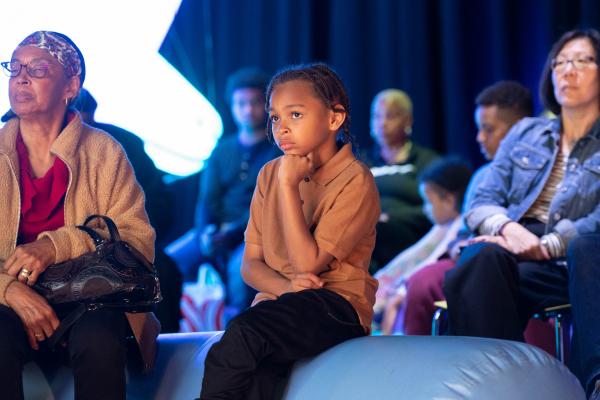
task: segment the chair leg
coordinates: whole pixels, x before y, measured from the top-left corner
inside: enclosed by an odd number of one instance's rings
[[[445,310],[441,308],[438,308],[435,312],[433,316],[432,323],[432,331],[431,335],[434,336],[439,336],[440,322],[441,317],[442,317],[445,312]]]
[[[563,340],[564,330],[562,321],[562,317],[563,317],[561,313],[557,313],[554,318],[555,336],[555,345],[556,357],[564,364],[564,355]]]

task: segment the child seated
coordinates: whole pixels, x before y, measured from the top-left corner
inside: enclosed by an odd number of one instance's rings
[[[419,189],[424,202],[424,212],[434,225],[426,235],[415,244],[399,254],[381,270],[376,273],[375,277],[379,282],[379,288],[376,294],[375,314],[381,316],[381,331],[385,334],[392,334],[397,315],[406,295],[405,283],[412,274],[435,261],[447,251],[449,243],[456,238],[458,232],[463,225],[460,212],[463,198],[471,176],[471,170],[464,161],[456,157],[448,157],[435,161],[423,171],[419,178]]]
[[[247,283],[259,292],[252,306],[231,321],[220,341],[212,346],[206,357],[201,396],[201,400],[224,399],[280,399],[284,391],[287,377],[294,362],[300,359],[314,356],[344,341],[369,334],[377,281],[367,272],[375,241],[375,226],[381,210],[374,179],[368,168],[353,156],[349,130],[349,102],[342,82],[335,72],[324,64],[310,64],[283,69],[273,77],[266,94],[269,117],[269,133],[284,155],[265,165],[259,174],[250,209],[250,217],[245,236],[242,276]]]

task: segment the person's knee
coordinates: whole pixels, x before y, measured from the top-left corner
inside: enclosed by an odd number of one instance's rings
[[[460,259],[462,261],[472,259],[486,259],[490,257],[502,257],[506,255],[507,251],[501,246],[494,243],[480,242],[468,246],[462,251]]]
[[[501,269],[506,268],[511,264],[506,262],[497,262],[497,260],[508,260],[508,257],[512,257],[509,252],[499,245],[492,243],[477,243],[467,247],[463,250],[455,268],[446,274],[446,280],[450,277],[457,276],[467,273],[471,275],[476,274],[482,274],[495,273],[494,269]]]
[[[69,338],[71,359],[76,360],[80,360],[84,359],[88,362],[103,364],[107,362],[116,363],[124,363],[126,354],[125,333],[126,320],[123,314],[107,310],[101,310],[88,313],[73,327]],[[94,313],[99,313],[96,315],[89,315]]]
[[[239,314],[229,321],[223,337],[225,342],[230,341],[248,343],[263,343],[265,337],[269,335],[270,325],[273,323],[272,318],[272,314],[260,310],[260,304],[257,306],[249,308]]]
[[[227,326],[227,330],[243,331],[244,330],[252,327],[255,321],[254,313],[252,308],[240,313],[230,320]]]

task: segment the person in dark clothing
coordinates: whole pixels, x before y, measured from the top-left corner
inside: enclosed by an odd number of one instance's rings
[[[428,164],[439,156],[431,150],[418,145],[411,140],[412,128],[412,102],[405,92],[395,89],[386,89],[375,95],[371,108],[371,134],[377,144],[368,163],[374,176],[380,195],[382,212],[377,227],[377,239],[371,263],[370,272],[374,273],[385,265],[400,252],[416,242],[429,231],[431,224],[422,210],[422,200],[419,194],[417,176]]]
[[[182,289],[182,275],[178,269],[176,263],[164,252],[161,239],[169,229],[172,219],[173,200],[163,180],[164,173],[155,167],[153,160],[145,153],[143,140],[133,133],[114,125],[95,121],[94,116],[97,106],[97,102],[87,89],[83,88],[71,106],[79,111],[84,122],[91,126],[102,130],[108,133],[120,143],[132,165],[137,179],[145,193],[146,201],[145,205],[150,221],[156,232],[157,236],[155,255],[155,263],[160,281],[163,299],[158,305],[155,313],[161,324],[161,332],[177,332],[179,327],[179,305]]]

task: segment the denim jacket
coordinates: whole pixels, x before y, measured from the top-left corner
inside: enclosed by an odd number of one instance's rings
[[[502,214],[515,221],[521,219],[530,208],[543,190],[559,151],[560,119],[525,118],[514,126],[502,142],[485,178],[475,193],[475,197],[465,217],[468,227],[474,231],[490,216]],[[571,239],[580,234],[600,232],[600,119],[595,122],[590,131],[575,144],[568,158],[564,176],[549,207],[549,221],[546,228],[546,233],[554,232],[560,236],[566,247]]]

